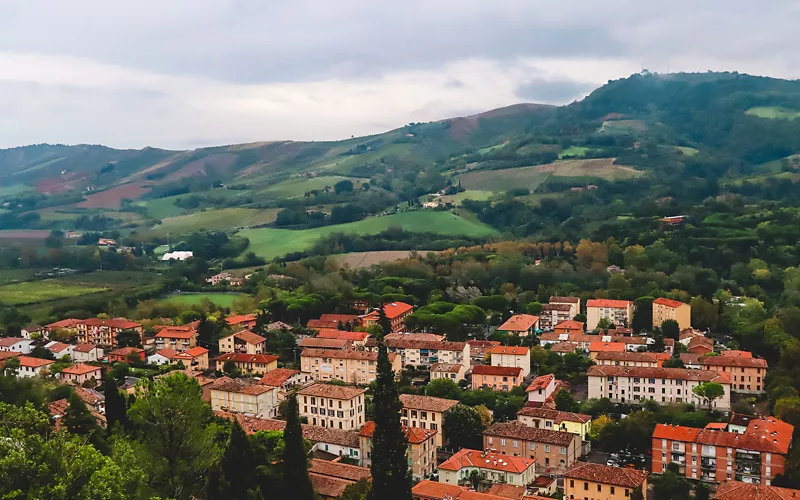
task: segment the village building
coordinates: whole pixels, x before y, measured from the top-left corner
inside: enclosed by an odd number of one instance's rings
[[[76,339],[77,343],[87,343],[112,348],[117,346],[117,335],[124,331],[133,331],[139,334],[140,342],[143,331],[142,324],[122,318],[108,319],[90,318],[83,320],[79,320],[70,327],[78,332]]]
[[[587,330],[597,330],[600,319],[605,319],[609,321],[612,326],[624,326],[626,327],[632,323],[633,315],[633,302],[624,300],[600,299],[587,300]]]
[[[691,328],[691,305],[678,301],[665,298],[656,298],[652,304],[652,328],[661,327],[663,322],[667,320],[672,320],[677,321],[680,331]]]
[[[278,388],[266,385],[244,382],[240,379],[233,379],[226,377],[221,377],[211,384],[210,388],[211,402],[212,409],[216,411],[227,411],[233,413],[240,413],[260,418],[276,418],[279,403],[278,398]]]
[[[383,341],[389,352],[400,354],[402,361],[402,366],[410,365],[428,367],[435,363],[441,363],[462,364],[468,370],[471,363],[469,347],[465,342],[454,342],[435,340],[424,340],[412,334],[397,336],[386,336]],[[366,342],[365,348],[370,351],[377,352],[377,339],[369,338]]]
[[[764,381],[768,365],[766,360],[752,357],[752,353],[745,351],[726,351],[717,356],[699,356],[699,363],[702,369],[723,373],[731,379],[731,391],[746,394],[762,394],[766,392]]]
[[[530,356],[530,349],[526,347],[495,346],[488,350],[491,357],[491,366],[522,368],[522,376],[527,377],[530,373],[530,367],[531,363]]]
[[[298,370],[283,368],[276,368],[265,375],[259,380],[259,384],[275,387],[279,388],[278,397],[279,401],[283,401],[286,397],[289,391],[297,387],[308,385],[314,381],[310,374]]]
[[[245,315],[239,315],[229,316],[226,320],[227,323],[234,331],[246,329],[253,329],[256,325],[257,319],[255,314],[247,314]]]
[[[220,353],[258,354],[266,354],[266,339],[259,335],[248,330],[242,330],[219,340],[218,344]]]
[[[260,375],[264,375],[270,371],[277,368],[278,356],[263,354],[252,354],[226,353],[219,356],[215,359],[216,370],[223,371],[226,363],[231,362],[244,374],[250,373]]]
[[[406,394],[400,394],[400,401],[403,405],[403,409],[401,413],[401,421],[403,425],[409,427],[433,430],[437,432],[435,441],[437,447],[442,447],[446,442],[446,437],[443,430],[444,418],[444,413],[458,403],[458,401],[449,399],[426,396]]]
[[[592,419],[590,415],[562,411],[540,407],[526,407],[519,410],[517,414],[517,420],[530,427],[547,429],[562,432],[567,432],[579,435],[582,442],[589,441],[588,436],[591,425]]]
[[[319,349],[307,348],[302,351],[300,358],[302,372],[309,373],[314,380],[321,381],[339,380],[350,384],[367,385],[376,379],[378,353],[369,351],[358,351],[346,349],[339,350],[331,349]],[[401,356],[389,352],[388,357],[396,377],[399,378],[402,372]]]
[[[477,472],[481,482],[485,484],[508,484],[522,486],[526,486],[532,483],[536,478],[536,463],[533,459],[493,452],[488,452],[477,450],[461,449],[444,462],[439,465],[439,482],[456,486],[471,484],[470,476],[473,472]]]
[[[218,286],[222,284],[226,284],[230,286],[238,287],[243,285],[245,280],[241,277],[236,276],[228,272],[222,272],[210,277],[206,279],[206,282],[209,283],[213,286]]]
[[[73,362],[82,363],[101,360],[104,356],[104,352],[102,348],[93,344],[84,344],[77,344],[72,350],[71,354]]]
[[[361,317],[357,315],[347,314],[331,314],[327,313],[322,315],[317,319],[312,319],[307,322],[307,328],[319,330],[325,329],[326,330],[350,330],[362,324]]]
[[[44,347],[52,353],[59,360],[66,356],[71,360],[73,351],[75,347],[75,345],[52,341],[45,344]]]
[[[133,359],[137,359],[144,362],[146,358],[146,352],[144,349],[133,347],[125,347],[109,352],[107,356],[108,362],[112,364],[116,362],[129,362]]]
[[[487,354],[487,350],[492,347],[501,345],[501,342],[497,341],[481,340],[468,340],[467,343],[469,347],[470,351],[470,358],[474,360],[483,360]]]
[[[589,347],[589,358],[594,362],[599,353],[608,353],[612,352],[617,353],[622,353],[627,352],[626,345],[620,342],[614,342],[592,341]]]
[[[484,431],[484,449],[495,451],[517,457],[525,457],[534,460],[542,472],[549,473],[561,473],[582,455],[582,441],[580,435],[567,432],[562,432],[541,428],[531,427],[519,421],[506,422],[493,424]]]
[[[309,469],[309,475],[314,490],[321,500],[331,500],[339,498],[344,492],[347,487],[358,482],[360,480],[371,480],[371,473],[368,468],[351,465],[343,463],[317,459],[311,459]]]
[[[55,361],[22,355],[18,355],[19,363],[19,367],[17,371],[17,377],[26,378],[31,378],[48,373],[49,368]]]
[[[525,391],[528,398],[527,407],[534,407],[538,408],[547,407],[555,407],[554,400],[556,393],[565,387],[563,382],[556,379],[553,374],[546,374],[535,378]]]
[[[636,352],[631,352],[626,350],[621,352],[610,351],[604,352],[597,352],[594,357],[595,364],[602,366],[616,366],[637,367],[660,368],[669,357],[666,353]]]
[[[413,313],[413,306],[409,304],[401,302],[388,303],[383,305],[383,310],[386,317],[390,323],[392,332],[400,332],[405,330],[405,318]],[[379,324],[380,312],[376,309],[361,317],[362,325],[366,327]]]
[[[460,364],[444,363],[435,363],[431,365],[430,372],[430,381],[442,378],[445,378],[457,383],[466,379],[466,370],[464,366]]]
[[[552,330],[555,326],[562,322],[573,319],[575,317],[571,313],[573,310],[572,304],[560,303],[542,304],[542,309],[539,315],[539,327],[544,331]]]
[[[530,335],[534,335],[539,327],[539,317],[534,315],[524,314],[517,314],[512,316],[505,322],[497,328],[497,333],[516,335],[521,337],[525,337]]]
[[[30,354],[34,347],[34,342],[33,340],[16,337],[7,337],[3,338],[0,338],[0,352],[12,352],[20,354]]]
[[[358,430],[365,424],[365,402],[364,395],[367,390],[351,387],[317,383],[303,388],[297,393],[300,410],[300,415],[307,418],[308,423],[325,427],[348,430]]]
[[[580,334],[584,333],[585,324],[582,322],[574,320],[566,320],[560,322],[553,327],[553,332],[557,334],[567,334],[576,333]]]
[[[631,497],[633,490],[638,488],[646,498],[648,491],[648,473],[641,470],[617,467],[585,462],[575,462],[564,474],[565,498],[573,499],[584,498],[591,498],[597,500],[625,500]]]
[[[47,338],[48,334],[46,328],[40,325],[36,324],[31,324],[22,328],[20,331],[22,338],[27,339],[31,339],[35,335],[39,335],[43,338]]]
[[[403,426],[403,431],[408,441],[408,446],[406,452],[407,461],[410,466],[413,480],[418,481],[430,475],[436,466],[436,439],[437,431],[429,429]],[[368,421],[359,432],[360,442],[361,465],[368,468],[371,464],[372,450],[375,425],[374,421]]]
[[[551,296],[548,301],[549,304],[566,304],[570,306],[570,310],[569,313],[571,319],[578,315],[581,311],[581,301],[579,297],[565,296]]]
[[[197,346],[197,339],[198,333],[196,329],[186,326],[169,326],[161,328],[155,336],[156,349],[163,349],[167,348],[182,352],[193,348]]]
[[[477,365],[472,369],[471,382],[472,389],[478,389],[483,387],[487,387],[496,390],[509,391],[514,387],[521,385],[524,378],[522,367],[504,367],[484,365]]]
[[[323,339],[330,339],[345,340],[349,342],[354,346],[363,347],[370,336],[369,332],[358,332],[329,329],[320,329],[316,338]]]
[[[349,349],[353,346],[350,341],[343,339],[322,338],[314,337],[307,337],[301,339],[297,346],[301,348],[324,349],[340,350]]]
[[[87,382],[93,381],[99,383],[102,379],[101,368],[96,366],[89,365],[81,363],[64,368],[61,372],[61,380],[74,385],[82,385]]]

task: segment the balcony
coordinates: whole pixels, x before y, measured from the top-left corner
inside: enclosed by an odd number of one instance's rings
[[[701,468],[704,469],[712,469],[716,470],[716,458],[714,457],[707,457],[703,456],[705,457],[701,457]]]
[[[686,460],[684,455],[681,453],[677,453],[673,452],[671,456],[671,462],[676,463],[682,466],[686,465]]]

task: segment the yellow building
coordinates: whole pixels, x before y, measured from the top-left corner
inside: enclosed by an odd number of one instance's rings
[[[567,471],[564,477],[565,493],[565,499],[581,499],[590,498],[596,500],[628,500],[634,488],[640,488],[644,495],[647,496],[647,480],[648,472],[634,469],[612,467],[604,465],[582,462],[575,462]]]
[[[266,353],[266,339],[263,337],[248,330],[244,330],[223,338],[219,340],[219,351],[222,353],[261,354]]]
[[[301,354],[301,371],[310,374],[314,380],[322,381],[339,380],[349,384],[368,385],[376,378],[378,352],[358,351],[346,349],[325,349],[305,348]],[[397,378],[399,378],[402,370],[401,357],[397,354],[389,353],[388,357]]]
[[[250,373],[264,375],[268,372],[277,368],[278,356],[262,354],[245,354],[227,353],[219,356],[215,359],[216,370],[222,371],[226,362],[233,362],[239,369],[243,373]]]
[[[459,401],[449,399],[407,394],[401,394],[400,398],[403,408],[401,415],[401,421],[404,426],[415,428],[428,429],[437,431],[436,442],[436,447],[442,447],[445,440],[443,432],[444,414],[447,410],[456,405]]]
[[[406,455],[408,465],[412,472],[412,477],[415,481],[423,479],[431,474],[436,465],[436,437],[438,433],[434,430],[403,426],[403,430],[408,440]],[[359,433],[361,463],[362,467],[369,467],[371,463],[372,447],[372,440],[375,429],[375,422],[369,421],[363,427]]]
[[[309,425],[348,430],[358,430],[365,424],[365,389],[320,383],[316,383],[298,391],[299,412],[301,417],[306,417]]]
[[[572,433],[580,436],[582,441],[588,441],[587,435],[591,427],[591,415],[560,411],[548,408],[534,407],[524,407],[517,413],[517,419],[529,427],[540,428]]]
[[[279,403],[278,398],[278,388],[259,384],[248,384],[239,379],[233,379],[226,377],[222,377],[209,386],[212,409],[216,411],[225,411],[253,416],[259,418],[276,418]]]
[[[653,328],[657,327],[661,327],[662,323],[667,320],[673,320],[677,321],[680,332],[691,327],[691,305],[677,301],[664,298],[656,298],[652,304],[652,324]]]
[[[434,363],[430,369],[430,379],[433,380],[441,378],[445,378],[457,383],[462,380],[465,380],[466,370],[462,364],[440,363]]]
[[[613,327],[627,327],[631,325],[633,317],[633,302],[625,300],[599,299],[588,300],[586,313],[587,317],[587,322],[586,326],[588,331],[597,329],[600,319],[607,319]]]

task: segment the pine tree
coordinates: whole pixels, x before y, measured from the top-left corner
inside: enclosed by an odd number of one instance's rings
[[[113,432],[113,429],[119,424],[124,428],[128,426],[127,413],[127,408],[125,396],[119,392],[115,379],[112,377],[107,377],[105,383],[104,388],[106,415],[109,433]]]
[[[376,426],[373,439],[371,471],[373,483],[370,499],[377,500],[411,499],[411,477],[406,458],[407,440],[401,426],[400,417],[402,406],[386,347],[381,336],[378,337],[378,359],[375,394],[373,399],[375,408],[374,419]]]
[[[288,398],[287,411],[287,419],[284,434],[284,449],[283,460],[284,482],[288,491],[284,491],[284,498],[291,498],[295,500],[311,500],[316,498],[308,472],[308,462],[302,434],[297,396],[293,394]]]

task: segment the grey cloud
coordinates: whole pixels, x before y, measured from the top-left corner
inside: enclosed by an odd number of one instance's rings
[[[518,97],[527,101],[539,103],[556,103],[561,104],[583,96],[590,91],[594,89],[598,85],[591,83],[584,83],[567,80],[559,80],[551,81],[540,78],[528,79],[515,89],[515,93]]]

